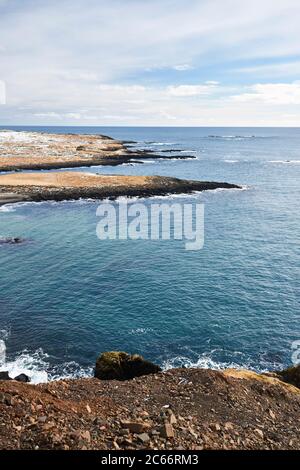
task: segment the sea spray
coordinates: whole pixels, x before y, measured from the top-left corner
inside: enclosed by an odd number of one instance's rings
[[[4,341],[2,340],[0,340],[0,366],[3,366],[5,364],[6,358],[6,346]]]

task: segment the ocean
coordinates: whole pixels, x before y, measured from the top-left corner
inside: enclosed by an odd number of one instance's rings
[[[180,366],[209,367],[213,368],[244,367],[259,371],[286,367],[292,363],[292,342],[300,340],[299,268],[300,264],[299,236],[300,164],[300,129],[284,128],[176,128],[84,127],[26,128],[9,126],[16,130],[42,130],[47,132],[105,134],[118,139],[137,141],[136,147],[160,150],[176,149],[196,159],[174,160],[171,154],[165,153],[166,159],[146,161],[142,164],[84,169],[93,173],[132,175],[167,175],[181,178],[229,182],[243,185],[243,190],[210,191],[188,196],[176,196],[176,202],[197,202],[205,204],[205,240],[203,250],[186,251],[181,240],[156,241],[146,240],[99,240],[96,235],[98,201],[82,201],[31,203],[4,206],[0,208],[0,236],[25,237],[28,241],[22,245],[0,245],[0,362],[6,348],[6,362],[0,367],[13,375],[26,370],[35,383],[62,377],[91,376],[96,358],[102,351],[119,350],[140,354],[166,368]],[[162,200],[171,202],[175,198],[171,196]],[[151,204],[151,198],[143,203]]]

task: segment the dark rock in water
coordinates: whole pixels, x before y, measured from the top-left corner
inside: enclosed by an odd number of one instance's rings
[[[30,377],[29,377],[25,374],[23,373],[19,375],[14,378],[15,381],[26,383],[30,382]]]
[[[25,240],[23,238],[19,237],[2,237],[4,238],[0,238],[0,244],[20,244],[24,242]]]
[[[142,356],[136,355],[131,355],[124,352],[117,352],[106,352],[100,355],[96,362],[95,377],[104,380],[129,380],[140,376],[157,373],[162,370],[160,367],[148,361],[144,360]]]
[[[288,368],[282,371],[278,371],[277,374],[278,377],[285,382],[289,383],[299,388],[300,388],[300,364],[293,367]]]
[[[12,380],[9,376],[8,372],[6,371],[2,371],[4,372],[0,372],[0,380]]]

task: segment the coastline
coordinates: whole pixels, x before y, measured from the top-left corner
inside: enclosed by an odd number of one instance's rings
[[[166,159],[165,152],[161,155],[156,154],[150,150],[129,150],[125,144],[132,145],[130,141],[118,141],[110,137],[99,135],[56,134],[32,132],[0,131],[0,170],[6,173],[0,175],[0,206],[8,203],[21,202],[29,202],[74,200],[83,198],[100,199],[110,198],[114,199],[120,196],[139,197],[161,196],[171,194],[191,193],[195,191],[222,189],[242,189],[237,185],[228,183],[186,180],[175,178],[159,176],[137,176],[101,175],[79,172],[69,172],[68,169],[98,165],[118,165],[131,162],[143,163],[143,159]],[[48,170],[62,168],[67,171],[45,173],[25,173],[21,170]],[[178,155],[174,155],[175,150],[171,148],[172,159],[189,159],[194,157]]]
[[[131,163],[138,163],[143,164],[143,160],[152,159],[167,159],[164,151],[162,155],[148,149],[144,150],[134,149],[129,147],[134,142],[116,140],[110,137],[101,135],[57,134],[37,132],[13,131],[0,131],[0,172],[28,170],[47,170],[84,167],[99,166],[116,166]],[[178,159],[183,160],[196,158],[195,156],[178,154],[179,150],[172,149],[168,152],[173,154],[170,159]]]
[[[244,370],[180,369],[176,368],[127,381],[99,380],[94,378],[66,379],[35,385],[13,381],[0,381],[0,427],[0,449],[39,449],[76,450],[102,449],[111,450],[158,449],[200,450],[218,449],[300,449],[298,426],[300,403],[300,393],[299,389],[282,381],[273,374],[266,375]],[[8,173],[0,175],[0,206],[17,202],[32,202],[86,199],[114,199],[120,196],[146,197],[177,194],[189,194],[193,192],[220,189],[242,189],[235,184],[197,181],[157,176],[152,177],[108,175],[62,171],[47,173]],[[69,168],[80,163],[69,158]],[[117,156],[118,165],[123,160]],[[105,156],[105,163],[112,157]],[[104,138],[113,145],[112,139]]]
[[[170,194],[192,193],[194,191],[202,191],[220,189],[242,189],[238,185],[221,182],[212,182],[185,180],[170,177],[150,176],[95,175],[95,174],[76,172],[53,172],[49,173],[20,173],[0,175],[0,205],[15,202],[39,202],[48,200],[57,201],[83,199],[104,199],[109,198],[114,199],[121,196],[138,197],[143,197],[158,196]]]

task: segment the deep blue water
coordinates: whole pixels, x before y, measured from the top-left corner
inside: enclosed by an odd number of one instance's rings
[[[299,234],[300,129],[248,128],[50,128],[54,132],[102,133],[121,139],[139,141],[139,147],[157,149],[177,148],[196,156],[195,160],[169,160],[151,161],[141,165],[91,168],[86,171],[101,173],[164,175],[203,180],[225,181],[245,185],[247,189],[240,191],[217,191],[176,198],[176,202],[201,202],[205,204],[205,245],[201,251],[185,251],[182,241],[100,241],[96,236],[98,202],[71,202],[16,205],[0,208],[0,236],[23,236],[30,241],[20,246],[0,246],[0,339],[5,339],[9,368],[45,370],[53,377],[71,374],[89,374],[99,352],[107,350],[124,350],[138,353],[165,366],[190,365],[224,367],[230,364],[262,370],[286,366],[291,363],[291,342],[300,339],[299,270],[300,263]]]

